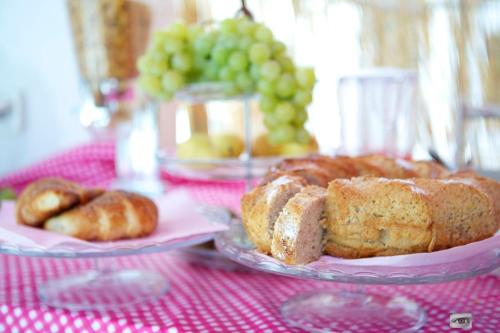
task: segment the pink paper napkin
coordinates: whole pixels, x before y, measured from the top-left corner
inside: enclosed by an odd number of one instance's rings
[[[3,202],[0,211],[0,243],[43,251],[65,248],[88,250],[98,250],[102,251],[119,248],[139,248],[154,245],[161,245],[182,239],[211,234],[226,229],[227,225],[210,222],[199,213],[196,208],[198,204],[184,191],[173,191],[155,201],[159,209],[159,225],[153,234],[147,237],[136,239],[107,242],[90,242],[36,228],[16,224],[14,209],[14,202]]]
[[[429,253],[419,253],[404,255],[377,257],[358,259],[346,259],[328,256],[323,256],[315,262],[308,265],[312,267],[317,267],[335,265],[364,266],[383,266],[406,267],[425,266],[443,264],[465,259],[474,257],[480,254],[490,251],[495,251],[500,254],[500,233],[497,234],[487,239],[448,249]]]

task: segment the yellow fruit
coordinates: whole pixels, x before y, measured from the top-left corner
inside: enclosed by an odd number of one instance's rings
[[[313,152],[318,152],[319,150],[319,146],[317,141],[315,137],[313,136],[311,136],[311,138],[309,142],[310,151]]]
[[[196,133],[187,141],[181,144],[177,145],[177,157],[181,159],[200,159],[217,158],[218,155],[216,150],[212,144],[209,136],[205,134]]]
[[[318,145],[316,139],[312,136],[308,144],[302,144],[294,142],[281,145],[280,150],[280,154],[285,156],[296,157],[314,153],[318,151]]]
[[[286,156],[296,157],[306,155],[310,153],[309,146],[293,142],[291,143],[283,144],[280,150],[280,154]]]
[[[233,134],[218,134],[211,137],[211,142],[218,155],[222,157],[238,157],[244,150],[244,143],[242,139],[238,136]]]
[[[257,157],[262,156],[272,156],[279,155],[280,151],[280,146],[278,145],[273,145],[269,142],[267,134],[260,134],[254,141],[252,145],[252,155]]]

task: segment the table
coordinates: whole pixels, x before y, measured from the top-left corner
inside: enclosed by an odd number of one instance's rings
[[[286,326],[279,316],[279,306],[288,297],[298,292],[320,288],[352,288],[344,284],[294,279],[250,271],[223,271],[185,262],[176,252],[105,259],[120,267],[143,268],[156,271],[166,276],[172,284],[171,291],[159,300],[117,311],[86,311],[74,312],[46,307],[37,299],[36,286],[45,280],[91,268],[91,260],[34,258],[0,255],[0,332],[62,332],[66,333],[117,332],[131,333],[162,332],[172,333],[185,332],[302,332]],[[440,332],[451,331],[449,324],[450,313],[461,312],[473,313],[473,329],[467,332],[498,332],[500,327],[500,277],[491,274],[469,280],[433,285],[397,286],[366,286],[367,292],[402,295],[415,300],[427,311],[428,321],[422,332]],[[23,170],[0,179],[0,186],[12,186],[18,191],[34,179],[47,176],[60,176],[88,185],[108,186],[114,175],[114,147],[112,143],[94,143],[78,147]],[[223,205],[237,210],[240,196],[244,189],[243,182],[223,182],[195,181],[162,174],[171,191],[186,189],[200,202]]]

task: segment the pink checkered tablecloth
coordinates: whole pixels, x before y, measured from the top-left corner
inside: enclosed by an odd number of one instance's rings
[[[119,267],[142,268],[158,272],[168,278],[171,283],[171,291],[165,296],[153,302],[135,306],[124,311],[86,311],[74,312],[50,308],[40,303],[36,291],[37,286],[49,279],[75,273],[90,268],[93,262],[86,260],[35,258],[0,255],[0,332],[87,332],[169,332],[301,332],[287,326],[279,317],[279,306],[288,297],[299,292],[321,288],[342,289],[348,286],[336,283],[295,279],[255,272],[218,270],[191,264],[183,260],[174,252],[113,258],[114,263]],[[470,332],[500,332],[500,277],[492,275],[486,275],[469,280],[433,285],[397,286],[367,286],[366,290],[373,293],[404,296],[416,300],[427,312],[428,320],[421,332],[440,332],[453,331],[449,327],[449,314],[456,312],[472,313],[474,326]],[[12,186],[18,191],[36,178],[48,176],[60,176],[88,185],[108,186],[114,175],[114,148],[112,144],[101,143],[82,146],[1,179],[0,186]],[[164,175],[170,190],[187,189],[201,202],[228,206],[237,209],[240,196],[244,188],[241,182],[201,182]],[[359,327],[356,332],[380,332],[380,329]]]

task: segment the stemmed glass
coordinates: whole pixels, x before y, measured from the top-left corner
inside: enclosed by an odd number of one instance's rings
[[[417,78],[415,71],[398,69],[378,68],[340,77],[338,84],[338,98],[341,123],[341,141],[340,152],[344,154],[355,155],[374,153],[379,153],[395,157],[410,158],[415,140],[415,129]]]

